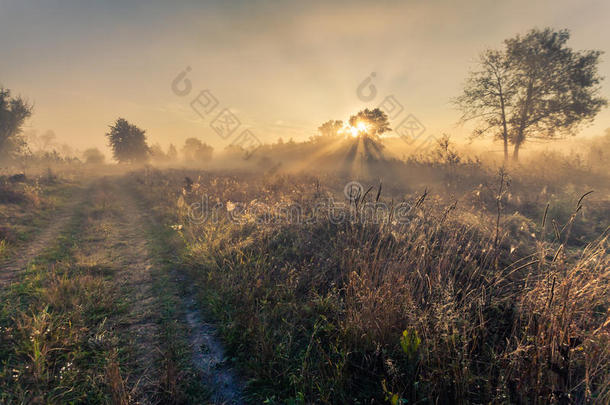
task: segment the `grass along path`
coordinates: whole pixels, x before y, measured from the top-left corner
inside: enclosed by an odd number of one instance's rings
[[[1,290],[0,313],[0,403],[209,403],[209,396],[200,373],[192,368],[192,353],[179,290],[168,274],[169,267],[163,256],[165,246],[161,238],[149,239],[154,227],[125,184],[113,178],[106,178],[95,182],[83,192],[84,199],[73,206],[63,231],[57,230],[56,243],[42,252],[32,251],[22,277]]]
[[[153,253],[161,270],[155,274],[154,288],[157,293],[163,295],[162,322],[164,329],[162,346],[167,350],[163,355],[164,373],[163,381],[168,394],[174,392],[170,397],[175,399],[185,395],[199,399],[188,403],[240,404],[245,402],[243,391],[244,383],[226,361],[225,352],[215,327],[206,322],[198,306],[195,292],[182,262],[182,254],[185,247],[183,238],[168,226],[161,223],[151,208],[153,204],[146,193],[136,193],[131,196],[139,205],[138,215],[134,213],[133,218],[137,218],[143,225],[134,227],[138,229],[146,229]],[[171,370],[177,366],[180,370],[179,387],[166,383],[174,379]],[[139,185],[130,183],[125,179],[124,190],[137,190]]]
[[[30,260],[22,277],[1,291],[2,299],[0,306],[0,403],[36,403],[103,402],[113,396],[113,390],[120,385],[113,383],[120,374],[118,363],[118,352],[119,340],[111,325],[113,317],[119,316],[122,310],[111,279],[114,269],[99,262],[86,262],[82,260],[91,242],[85,238],[98,223],[90,193],[86,193],[87,198],[75,207],[68,225],[63,232],[59,232],[57,240],[43,252]]]
[[[54,211],[51,215],[51,219],[45,226],[42,231],[35,235],[33,240],[21,246],[7,258],[0,258],[0,287],[5,286],[15,280],[31,261],[37,257],[47,248],[52,245],[74,216],[75,208],[84,201],[84,193],[82,189],[76,189],[65,204]]]

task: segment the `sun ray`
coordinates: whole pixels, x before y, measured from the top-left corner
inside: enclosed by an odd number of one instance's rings
[[[298,163],[290,167],[292,171],[300,171],[310,167],[315,161],[325,155],[330,154],[340,149],[345,140],[345,139],[341,137],[328,144],[318,150],[310,156],[302,160]]]

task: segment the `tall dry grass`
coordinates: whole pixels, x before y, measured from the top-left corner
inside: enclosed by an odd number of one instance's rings
[[[395,187],[387,191],[371,192],[349,206],[353,219],[337,223],[321,215],[314,221],[295,224],[286,220],[285,204],[298,203],[306,213],[313,214],[318,200],[332,196],[339,202],[346,179],[278,175],[263,179],[255,175],[173,171],[139,173],[138,189],[157,204],[153,207],[182,237],[188,251],[183,258],[184,268],[210,315],[217,321],[224,338],[241,369],[251,378],[250,393],[254,401],[284,402],[359,403],[388,400],[397,403],[604,403],[610,399],[610,358],[608,348],[610,316],[608,236],[606,231],[594,239],[578,231],[578,221],[591,221],[586,198],[572,204],[572,213],[566,216],[555,215],[545,204],[532,208],[541,199],[539,185],[515,170],[506,178],[489,173],[484,184],[452,195],[424,192],[407,194]],[[384,201],[389,205],[404,198],[412,207],[404,224],[392,220],[392,212],[380,223],[361,222],[367,202]],[[280,212],[272,221],[262,221],[259,211],[253,210],[238,223],[230,220],[227,201],[249,207],[262,203],[270,210]],[[224,204],[212,209],[218,220],[192,221],[187,208],[204,195]],[[570,199],[572,194],[562,193],[557,198]]]

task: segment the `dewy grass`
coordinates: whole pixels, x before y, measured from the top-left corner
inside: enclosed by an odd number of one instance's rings
[[[29,266],[22,280],[2,292],[3,296],[0,322],[2,326],[0,345],[2,364],[0,382],[3,402],[67,402],[100,400],[106,396],[104,384],[98,377],[106,357],[106,350],[102,347],[90,347],[88,331],[97,329],[102,323],[99,316],[92,316],[102,311],[111,314],[115,308],[107,298],[112,296],[108,283],[87,274],[87,269],[76,268],[71,261],[70,255],[84,216],[81,206],[68,231],[63,235],[57,246],[49,250]]]
[[[47,226],[57,212],[57,208],[65,206],[78,191],[79,185],[72,182],[58,182],[50,186],[41,187],[38,183],[38,179],[30,179],[27,188],[23,190],[24,185],[17,185],[0,187],[0,194],[8,191],[21,195],[23,199],[16,203],[4,203],[0,200],[0,219],[3,223],[0,227],[0,260],[3,259],[2,246],[5,250],[5,256],[9,258],[16,245],[24,245],[33,239],[39,231]]]
[[[159,338],[160,358],[159,367],[160,371],[159,392],[160,401],[164,403],[207,403],[210,398],[210,390],[202,384],[202,377],[192,366],[191,357],[192,349],[189,344],[188,331],[185,322],[184,304],[181,298],[184,294],[182,287],[174,280],[177,274],[176,267],[181,265],[177,260],[184,246],[183,241],[177,239],[174,232],[156,221],[154,217],[149,221],[145,230],[148,237],[148,244],[156,264],[153,276],[153,290],[158,301],[160,334]],[[139,200],[139,209],[148,210],[151,205],[150,201]],[[138,196],[143,199],[148,196]]]
[[[8,244],[9,243],[5,240],[3,239],[1,240],[0,241],[0,260],[4,259],[8,254],[9,249]]]
[[[223,203],[261,201],[272,207],[287,199],[312,207],[318,196],[333,192],[312,186],[316,179],[294,176],[259,179],[246,175],[221,175],[205,173],[186,190],[181,187],[184,177],[199,178],[195,172],[141,172],[139,190],[155,202],[154,209],[163,215],[168,228],[188,244],[181,263],[209,316],[214,319],[235,362],[249,378],[248,393],[253,403],[368,403],[372,400],[399,403],[476,403],[590,401],[603,403],[609,399],[610,357],[608,350],[609,264],[607,235],[603,234],[581,251],[562,222],[557,227],[558,236],[549,241],[535,222],[542,223],[544,205],[533,219],[511,212],[517,206],[521,212],[535,212],[526,200],[517,200],[515,194],[529,195],[525,176],[513,180],[510,193],[488,191],[480,186],[458,198],[418,193],[413,195],[409,221],[404,224],[318,221],[314,223],[258,222],[256,217],[240,222],[230,220],[225,209],[215,221],[191,222],[185,208],[205,195]],[[549,209],[544,222],[558,221]],[[495,174],[488,181],[496,185]]]
[[[185,322],[192,310],[216,325],[228,357],[217,362],[219,368],[237,368],[246,381],[245,396],[250,403],[546,403],[550,402],[605,403],[610,399],[609,272],[606,188],[591,193],[587,177],[579,183],[541,185],[524,167],[511,170],[507,177],[481,167],[443,166],[442,162],[415,162],[416,167],[469,180],[444,189],[444,182],[420,187],[364,178],[365,187],[354,201],[346,201],[343,188],[350,180],[339,176],[230,174],[175,170],[135,172],[125,179],[109,178],[93,181],[62,235],[46,251],[35,249],[37,258],[0,293],[0,403],[131,403],[146,399],[163,403],[213,403],[213,387],[192,361],[200,347],[190,347],[193,328]],[[315,207],[328,198],[344,204],[350,216],[336,222]],[[211,202],[206,221],[188,211],[206,196]],[[389,208],[376,223],[367,203],[384,203]],[[299,205],[308,221],[295,221],[289,216],[292,205]],[[396,206],[407,203],[406,221],[396,221]],[[234,217],[244,205],[250,208],[236,221]],[[467,176],[476,169],[476,182]]]
[[[61,236],[57,244],[31,263],[21,280],[2,291],[3,298],[0,308],[0,357],[2,361],[0,371],[0,403],[108,403],[111,398],[127,398],[119,380],[121,374],[116,354],[119,350],[119,340],[108,319],[117,317],[121,312],[119,300],[115,293],[110,277],[92,266],[82,266],[76,263],[73,256],[79,246],[82,229],[88,215],[87,207],[83,204],[78,207],[69,227]]]

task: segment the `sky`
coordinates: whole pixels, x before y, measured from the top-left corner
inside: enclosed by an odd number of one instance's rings
[[[107,127],[120,116],[146,130],[150,143],[182,145],[187,137],[196,137],[219,149],[231,143],[231,138],[223,139],[209,126],[219,111],[227,107],[241,123],[240,130],[246,128],[265,143],[279,138],[303,140],[316,133],[316,128],[327,119],[345,119],[363,107],[376,107],[388,96],[393,96],[405,108],[392,124],[396,125],[405,115],[413,114],[431,134],[446,133],[466,138],[471,128],[458,125],[460,115],[450,101],[459,94],[464,81],[478,54],[486,48],[500,48],[503,40],[536,27],[568,28],[572,35],[569,45],[576,49],[597,49],[605,52],[600,67],[600,74],[610,78],[610,4],[607,0],[583,1],[434,1],[414,0],[392,1],[289,1],[265,0],[183,1],[135,0],[129,1],[51,0],[0,0],[0,84],[34,103],[34,112],[25,129],[56,132],[58,140],[80,150],[92,146],[105,148]],[[600,134],[610,126],[610,111],[606,107],[580,135],[589,136]],[[197,114],[190,104],[205,90],[219,102],[210,114]],[[181,96],[172,86],[173,80],[189,67],[190,93]],[[358,96],[358,86],[373,73],[374,98],[368,102]],[[602,95],[610,99],[610,81],[602,82]]]

